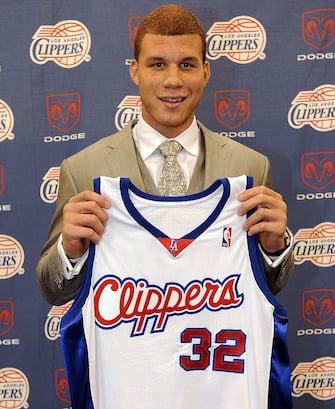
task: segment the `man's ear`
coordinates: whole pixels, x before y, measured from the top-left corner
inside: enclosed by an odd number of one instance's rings
[[[138,85],[138,63],[136,59],[132,59],[129,69],[129,73],[131,78],[135,84],[136,85]]]
[[[209,80],[211,75],[210,66],[209,62],[207,61],[205,61],[204,66],[204,74],[205,86],[206,86]]]

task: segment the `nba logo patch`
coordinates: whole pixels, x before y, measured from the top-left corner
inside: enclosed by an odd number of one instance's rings
[[[224,227],[223,230],[222,243],[222,247],[229,247],[231,246],[232,232],[232,228],[230,227]]]

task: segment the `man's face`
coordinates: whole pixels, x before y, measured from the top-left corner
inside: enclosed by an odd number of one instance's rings
[[[203,91],[210,76],[209,62],[202,63],[202,43],[199,35],[195,34],[168,36],[146,34],[143,39],[138,60],[133,60],[130,67],[130,75],[134,82],[138,86],[142,104],[142,115],[145,121],[160,133],[169,138],[177,136],[191,125],[196,110],[202,97]]]

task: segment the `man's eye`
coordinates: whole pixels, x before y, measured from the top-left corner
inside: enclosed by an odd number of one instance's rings
[[[192,64],[188,62],[185,62],[181,64],[181,67],[185,69],[186,67],[186,69],[190,69],[190,68],[194,67],[194,64]]]

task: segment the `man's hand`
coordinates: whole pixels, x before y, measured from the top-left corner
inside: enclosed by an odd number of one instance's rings
[[[258,234],[261,246],[267,253],[273,253],[281,250],[285,248],[285,242],[284,238],[287,222],[287,206],[280,194],[264,186],[256,186],[241,193],[238,198],[242,203],[238,213],[240,216],[245,215],[249,210],[256,209],[246,220],[243,227],[246,232],[250,235]]]
[[[87,249],[90,241],[96,244],[98,243],[105,229],[106,222],[108,217],[104,209],[110,208],[111,204],[106,198],[99,194],[92,191],[86,190],[72,197],[64,207],[63,212],[62,244],[66,255],[70,258],[78,258],[82,256]]]

